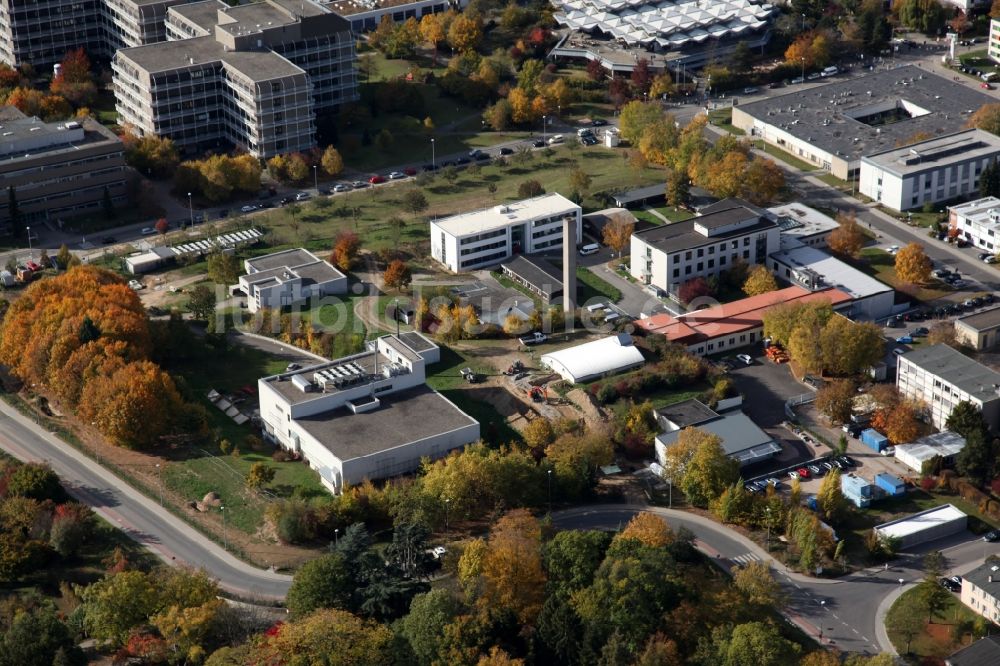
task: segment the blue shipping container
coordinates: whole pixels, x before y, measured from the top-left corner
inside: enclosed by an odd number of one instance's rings
[[[870,428],[863,431],[860,438],[861,442],[870,448],[878,452],[880,452],[888,446],[888,438],[877,431]]]
[[[899,478],[891,474],[885,473],[880,473],[875,476],[874,480],[876,485],[885,491],[891,496],[898,496],[905,493],[905,483]]]

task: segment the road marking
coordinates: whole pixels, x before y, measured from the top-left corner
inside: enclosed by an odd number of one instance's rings
[[[839,615],[838,617],[835,613],[831,613],[834,619],[840,620]]]
[[[860,635],[858,631],[856,629],[852,628],[851,627],[852,632],[856,634],[856,635]]]
[[[752,553],[745,553],[745,554],[737,556],[730,558],[731,561],[739,564],[744,566],[752,562],[763,561],[758,556]]]

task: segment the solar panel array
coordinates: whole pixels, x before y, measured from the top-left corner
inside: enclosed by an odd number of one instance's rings
[[[206,254],[221,248],[236,247],[255,242],[264,235],[258,229],[249,229],[227,233],[210,239],[189,242],[170,247],[176,255],[197,254]]]

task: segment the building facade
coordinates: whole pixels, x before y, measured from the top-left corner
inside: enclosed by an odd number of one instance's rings
[[[115,207],[126,204],[129,172],[125,164],[123,144],[114,133],[90,119],[57,123],[46,123],[36,118],[29,118],[13,107],[1,107],[0,112],[0,181],[4,189],[12,187],[22,226],[49,220],[54,221],[82,214],[99,212],[107,197]],[[5,193],[0,199],[0,230],[10,224],[9,198]]]
[[[168,8],[165,33],[172,40],[118,51],[112,64],[117,109],[121,122],[133,126],[138,133],[169,137],[187,151],[230,144],[263,159],[284,153],[306,150],[315,145],[316,114],[328,113],[357,98],[353,44],[349,24],[326,7],[310,1],[274,0],[234,7],[213,0]]]
[[[529,254],[554,251],[563,248],[563,222],[568,216],[575,221],[576,236],[572,241],[575,245],[582,241],[582,208],[556,192],[521,201],[457,215],[430,222],[431,256],[452,271],[461,272],[480,269],[499,264],[516,254]]]
[[[988,57],[995,62],[1000,62],[1000,20],[991,18],[988,36]]]
[[[346,486],[417,470],[423,458],[436,459],[479,438],[479,423],[425,384],[425,365],[439,361],[440,349],[417,332],[378,337],[365,352],[314,366],[257,380],[263,435],[281,447],[303,457],[332,493],[341,493]]]
[[[166,37],[165,20],[167,8],[190,0],[51,0],[44,2],[29,0],[0,0],[0,61],[15,67],[28,62],[37,68],[48,66],[61,60],[69,50],[82,47],[91,55],[111,56],[118,49],[163,41]]]
[[[902,211],[978,193],[980,175],[990,162],[1000,156],[1000,137],[979,129],[969,129],[964,131],[864,156],[861,160],[859,184],[860,193],[894,210]]]
[[[945,430],[947,420],[955,406],[961,402],[968,401],[981,410],[985,422],[993,432],[997,432],[1000,421],[1000,373],[969,358],[946,344],[937,344],[919,348],[898,357],[897,374],[897,387],[903,398],[919,402],[926,406],[933,425],[940,430]]]
[[[306,249],[298,248],[278,252],[250,259],[246,259],[244,263],[246,274],[240,277],[236,288],[247,295],[247,311],[254,313],[263,308],[278,309],[305,302],[313,298],[346,293],[348,280],[346,275],[326,261],[320,259]]]
[[[1000,566],[993,562],[987,562],[963,576],[960,597],[961,602],[975,613],[984,617],[994,623],[1000,623]]]
[[[655,227],[632,234],[630,244],[630,274],[644,284],[655,286],[676,298],[679,289],[685,282],[699,277],[706,278],[719,274],[740,260],[752,265],[765,263],[768,256],[779,249],[779,227],[776,222],[748,207],[737,203],[730,203],[720,207],[712,207],[705,213],[693,219]]]
[[[411,17],[419,21],[425,15],[445,12],[453,8],[457,10],[464,9],[468,4],[468,0],[360,0],[332,0],[329,4],[334,11],[349,20],[353,31],[357,34],[375,30],[384,16],[388,16],[396,23],[402,23]]]
[[[1000,252],[1000,198],[990,196],[974,200],[955,206],[949,207],[949,226],[951,233],[977,247],[987,250],[993,254]]]
[[[959,318],[954,322],[956,339],[961,344],[966,345],[978,351],[983,351],[995,348],[1000,342],[1000,307],[995,307],[984,311]]]

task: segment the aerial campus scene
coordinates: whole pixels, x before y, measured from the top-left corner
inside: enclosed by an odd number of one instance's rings
[[[788,1],[722,0],[0,0],[0,666],[167,664],[201,666],[550,666],[997,666],[1000,654],[1000,0]]]

